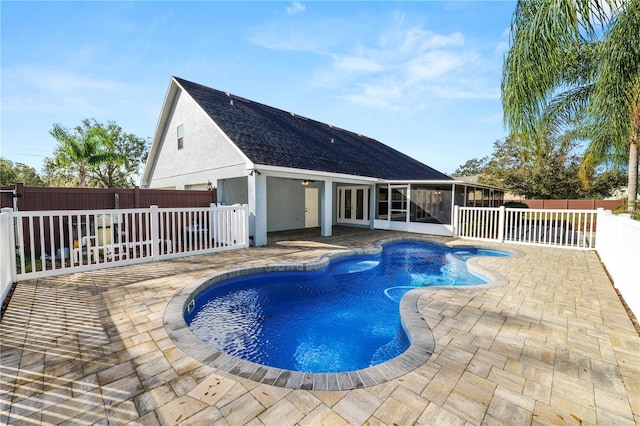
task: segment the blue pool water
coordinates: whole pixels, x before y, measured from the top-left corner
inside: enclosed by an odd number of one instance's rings
[[[273,272],[243,276],[218,283],[207,288],[195,297],[195,306],[184,315],[191,331],[202,340],[222,352],[264,365],[298,371],[320,373],[353,371],[381,363],[399,355],[409,347],[410,343],[400,321],[399,302],[403,295],[411,289],[428,286],[460,286],[483,284],[485,280],[468,272],[465,261],[472,256],[508,256],[508,253],[478,249],[454,249],[418,242],[398,242],[384,245],[380,255],[351,256],[331,261],[327,267],[314,272]]]

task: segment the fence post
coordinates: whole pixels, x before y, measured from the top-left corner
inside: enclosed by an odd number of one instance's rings
[[[11,278],[13,283],[17,282],[17,276],[16,253],[16,224],[15,220],[14,211],[12,208],[2,208],[1,211],[3,213],[8,213],[9,217],[9,225],[7,226],[8,236],[7,242],[9,250],[10,259],[9,260],[11,267]]]
[[[209,224],[208,229],[209,227],[208,233],[209,243],[219,244],[219,237],[217,234],[219,219],[219,213],[217,210],[217,203],[209,203]]]
[[[459,207],[458,205],[454,205],[453,220],[453,237],[458,237],[459,235]]]
[[[14,185],[15,191],[14,197],[14,205],[15,211],[26,210],[26,202],[27,198],[25,192],[25,187],[24,183],[17,183]]]
[[[139,186],[135,186],[133,191],[134,201],[134,208],[139,208],[141,207],[140,202],[140,190]]]
[[[605,208],[597,208],[596,219],[595,244],[593,244],[593,248],[597,251],[602,247],[605,237],[606,233],[605,235],[604,229],[608,226],[604,222]],[[606,211],[607,214],[611,214],[611,211]]]
[[[503,241],[504,243],[505,225],[505,220],[506,210],[504,206],[500,206],[499,208],[498,229],[498,241],[502,243]]]
[[[242,221],[242,225],[244,228],[244,248],[246,248],[250,247],[249,225],[249,204],[244,204],[246,205],[242,205],[243,215]]]
[[[159,239],[159,213],[157,204],[150,206],[150,215],[151,237],[151,255],[152,261],[158,261],[157,257],[159,253],[159,247],[161,243]]]

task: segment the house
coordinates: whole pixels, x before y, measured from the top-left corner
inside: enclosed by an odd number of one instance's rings
[[[250,233],[254,245],[264,245],[267,241],[267,232],[318,226],[323,237],[330,235],[335,224],[373,228],[403,230],[441,235],[452,235],[453,204],[465,205],[469,197],[483,197],[483,186],[477,183],[472,186],[456,180],[374,139],[179,78],[173,77],[164,101],[141,184],[149,188],[182,189],[205,189],[208,184],[217,187],[218,202],[225,204],[248,203],[250,212]],[[490,194],[486,188],[487,203]]]

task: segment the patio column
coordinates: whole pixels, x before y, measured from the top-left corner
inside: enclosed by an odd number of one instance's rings
[[[321,190],[321,236],[332,236],[333,209],[334,211],[333,200],[333,180],[325,180]]]
[[[267,244],[267,200],[266,175],[255,173],[252,175],[247,176],[248,182],[249,227],[249,235],[253,237],[253,242],[249,244],[256,246],[263,246]]]

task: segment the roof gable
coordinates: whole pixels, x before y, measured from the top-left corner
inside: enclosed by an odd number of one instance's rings
[[[177,83],[187,92],[221,129],[254,164],[311,170],[393,180],[450,180],[448,176],[376,140],[326,124],[175,77]]]

